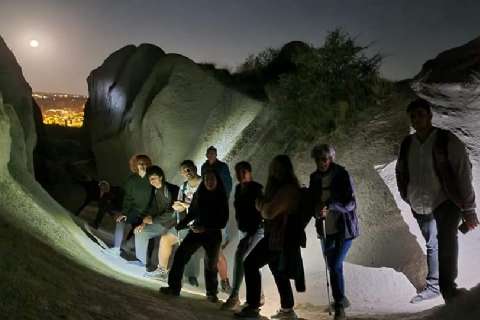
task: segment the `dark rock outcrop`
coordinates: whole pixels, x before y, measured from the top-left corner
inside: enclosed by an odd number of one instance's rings
[[[85,122],[93,141],[100,141],[116,134],[125,126],[124,117],[131,107],[134,99],[142,87],[145,80],[149,75],[160,57],[164,55],[163,50],[151,44],[142,44],[138,48],[132,45],[127,46],[119,50],[106,59],[104,63],[90,74],[87,80],[89,91],[89,100],[85,109]]]
[[[23,75],[22,70],[15,57],[1,37],[0,38],[0,93],[3,97],[3,102],[13,106],[22,126],[25,140],[26,150],[26,160],[29,171],[33,174],[34,168],[34,163],[33,156],[37,141],[37,131],[41,132],[42,118],[39,108],[32,98],[32,90],[30,86],[26,81]]]
[[[415,78],[416,80],[431,84],[432,83],[470,83],[480,79],[480,36],[464,45],[444,51],[435,58],[428,61],[424,64],[420,73]]]

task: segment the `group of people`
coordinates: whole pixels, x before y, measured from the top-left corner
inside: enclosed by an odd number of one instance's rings
[[[311,174],[308,188],[300,186],[291,161],[287,155],[278,155],[271,161],[265,187],[254,180],[251,164],[243,160],[235,165],[235,173],[238,183],[235,188],[233,205],[240,238],[234,257],[232,286],[228,281],[226,260],[223,251],[229,240],[224,231],[229,217],[229,199],[232,188],[232,180],[227,164],[217,159],[217,149],[209,147],[206,154],[208,160],[201,166],[201,176],[192,160],[185,160],[180,165],[180,172],[186,181],[179,187],[166,181],[164,172],[144,155],[136,155],[131,162],[132,173],[126,184],[122,213],[116,217],[114,251],[119,252],[126,224],[132,225],[134,229],[136,257],[143,265],[148,266],[150,253],[149,240],[160,237],[158,268],[149,273],[167,280],[168,286],[160,288],[161,295],[180,296],[183,275],[192,283],[197,276],[193,270],[198,269],[199,259],[203,257],[206,295],[209,301],[217,302],[219,272],[224,291],[230,293],[229,297],[222,305],[222,309],[237,310],[234,315],[240,318],[257,318],[264,299],[263,295],[260,269],[268,264],[279,292],[281,308],[271,319],[296,319],[291,279],[299,293],[306,290],[301,250],[306,244],[307,239],[304,229],[313,216],[325,260],[331,286],[335,320],[346,319],[345,309],[351,304],[346,297],[343,264],[354,239],[360,234],[354,188],[351,177],[346,169],[335,162],[335,150],[332,145],[320,144],[312,149],[311,154],[317,169]],[[418,99],[409,104],[407,112],[416,132],[407,136],[402,143],[396,168],[398,188],[403,199],[409,204],[427,243],[428,274],[425,287],[410,302],[415,303],[441,295],[448,304],[464,292],[456,286],[458,251],[457,230],[464,232],[474,229],[479,225],[475,210],[475,197],[472,184],[471,167],[465,147],[459,139],[449,131],[433,127],[431,107],[426,100]],[[246,287],[246,302],[240,310],[239,290],[244,279]]]

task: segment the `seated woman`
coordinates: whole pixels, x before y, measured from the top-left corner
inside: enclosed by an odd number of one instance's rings
[[[168,287],[164,287],[160,288],[160,292],[164,294],[178,296],[180,293],[182,284],[181,282],[185,266],[193,254],[201,247],[205,249],[204,267],[204,271],[207,299],[212,302],[217,302],[218,284],[218,271],[217,266],[222,237],[222,229],[225,227],[228,220],[228,201],[221,181],[218,175],[213,171],[209,171],[204,174],[204,179],[194,196],[187,215],[176,227],[179,230],[186,228],[192,220],[193,222],[187,235],[180,245],[175,254],[171,270],[168,277]]]

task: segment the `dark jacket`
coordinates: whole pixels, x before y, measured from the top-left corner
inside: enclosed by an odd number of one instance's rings
[[[463,143],[452,133],[447,130],[436,128],[438,131],[433,147],[433,155],[434,170],[447,197],[451,201],[462,210],[464,214],[475,213],[475,195],[472,183],[471,164]],[[409,166],[408,159],[409,149],[413,133],[404,138],[401,145],[399,155],[396,166],[396,171],[397,185],[402,199],[408,203]]]
[[[354,188],[352,180],[345,168],[333,162],[328,170],[333,170],[330,188],[330,201],[326,204],[328,209],[339,216],[337,228],[339,231],[338,236],[342,239],[352,239],[359,236],[359,229],[358,218],[356,212],[357,207],[354,192]],[[312,195],[313,201],[318,201],[321,199],[322,187],[322,173],[318,170],[310,175],[309,189]],[[321,225],[321,221],[317,220],[316,225],[318,234],[323,237]]]
[[[260,213],[256,208],[255,203],[256,199],[262,195],[262,190],[263,186],[255,181],[251,181],[243,185],[241,184],[237,184],[234,197],[235,217],[240,231],[250,234],[254,234],[262,224],[263,219]]]
[[[166,194],[158,194],[166,189],[162,189],[158,190],[152,187],[149,205],[144,215],[148,215],[152,216],[153,224],[160,224],[168,228],[172,227],[176,222],[176,218],[172,206],[174,202],[178,198],[179,187],[166,181],[165,186],[167,191]]]
[[[180,230],[185,229],[190,222],[193,221],[195,226],[203,227],[208,230],[219,230],[224,229],[228,221],[229,211],[228,201],[222,186],[219,184],[220,187],[213,191],[208,191],[202,183],[193,197],[188,213],[182,221],[177,225],[176,229]]]
[[[147,177],[141,177],[135,173],[129,176],[124,186],[125,194],[122,207],[122,211],[127,217],[127,223],[132,223],[136,221],[148,208],[150,201],[151,196],[152,188]]]
[[[205,173],[207,170],[211,170],[215,171],[220,178],[223,184],[224,189],[225,189],[227,197],[229,197],[232,190],[233,184],[231,175],[227,164],[217,159],[211,166],[208,161],[202,164],[201,169],[201,176],[203,177]]]

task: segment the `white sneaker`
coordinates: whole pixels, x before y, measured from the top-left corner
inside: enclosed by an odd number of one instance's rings
[[[153,278],[158,279],[162,281],[166,281],[168,278],[168,270],[167,270],[162,267],[158,267],[156,270],[149,272],[147,272],[143,275],[148,278]]]
[[[278,310],[276,314],[271,316],[271,319],[288,320],[294,320],[298,319],[298,318],[293,308],[288,309],[284,309],[282,308]]]

